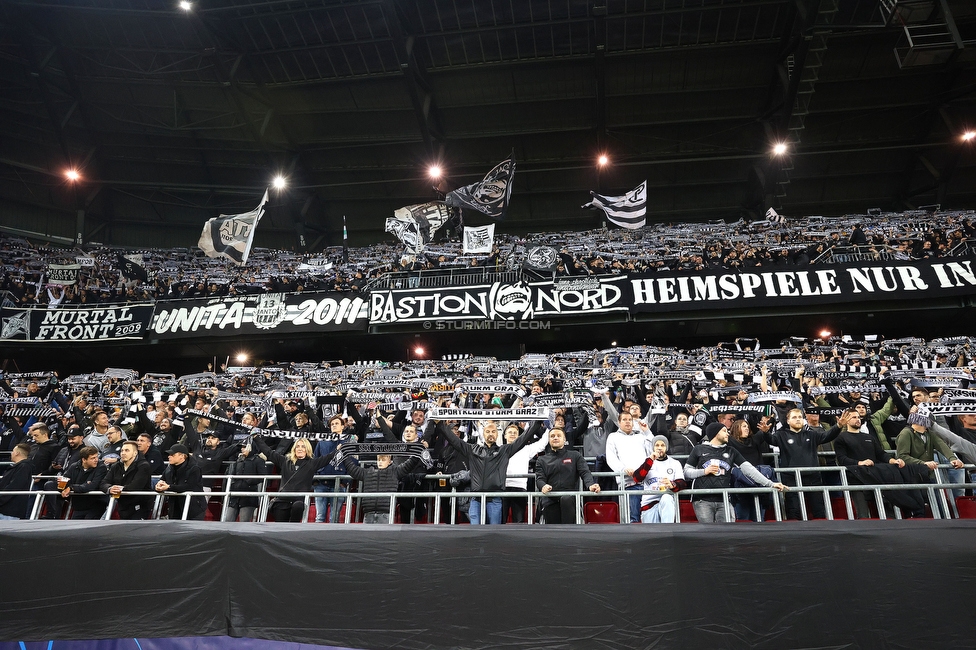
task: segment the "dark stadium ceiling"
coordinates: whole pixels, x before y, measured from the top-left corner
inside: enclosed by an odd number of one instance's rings
[[[515,233],[596,227],[601,219],[580,207],[591,189],[616,194],[647,180],[650,221],[756,218],[772,205],[787,215],[841,214],[876,207],[899,210],[935,203],[954,208],[976,208],[976,141],[963,143],[961,133],[976,126],[976,2],[961,0],[895,2],[891,0],[195,0],[187,12],[174,0],[0,0],[0,226],[8,232],[31,232],[72,239],[80,224],[85,240],[139,247],[193,244],[209,216],[252,209],[276,172],[288,176],[288,189],[273,196],[256,243],[293,248],[301,233],[312,250],[339,243],[345,214],[353,245],[383,240],[384,219],[397,207],[434,198],[425,169],[435,160],[445,167],[447,189],[476,181],[514,149],[518,167],[510,213],[499,229]],[[789,142],[789,155],[775,159],[769,151],[776,141]],[[594,159],[605,151],[612,162],[599,173]],[[64,180],[69,167],[82,174],[77,184]]]

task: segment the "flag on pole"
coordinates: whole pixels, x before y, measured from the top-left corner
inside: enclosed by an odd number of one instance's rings
[[[395,210],[394,217],[386,219],[385,231],[394,234],[405,246],[407,252],[416,255],[422,252],[426,244],[433,240],[434,234],[447,220],[450,212],[444,202],[435,201],[429,203],[406,206]]]
[[[259,221],[264,213],[264,207],[269,197],[266,189],[260,204],[250,212],[234,215],[220,215],[207,221],[198,243],[199,248],[210,258],[225,257],[234,261],[239,265],[243,266],[246,262],[250,252],[255,231]]]
[[[634,189],[622,196],[608,197],[592,192],[592,200],[580,207],[585,208],[597,208],[604,211],[609,221],[623,228],[630,229],[637,229],[643,227],[646,222],[646,180]]]
[[[464,227],[463,246],[463,254],[486,254],[491,253],[493,246],[493,240],[495,224],[487,224],[489,225],[474,227]]]
[[[116,266],[128,280],[139,280],[143,282],[148,282],[149,278],[148,274],[143,264],[143,256],[140,254],[123,255],[120,251],[116,259]]]
[[[488,173],[482,181],[457,189],[447,194],[445,201],[447,205],[472,209],[497,219],[503,219],[508,206],[512,190],[516,164],[513,151],[508,158],[497,165]]]
[[[344,214],[343,219],[343,242],[342,257],[343,263],[348,263],[349,259],[348,252],[348,234],[346,224],[346,218]]]

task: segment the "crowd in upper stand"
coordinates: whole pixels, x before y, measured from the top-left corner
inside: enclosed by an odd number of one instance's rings
[[[637,230],[605,229],[576,232],[538,233],[523,237],[498,233],[491,254],[465,256],[454,232],[442,231],[449,240],[429,244],[421,256],[404,256],[402,246],[387,243],[355,248],[330,247],[318,254],[307,255],[256,248],[244,267],[205,257],[197,249],[160,249],[133,251],[89,246],[85,251],[34,245],[21,238],[0,237],[0,290],[14,305],[58,306],[226,296],[264,292],[365,291],[371,281],[393,272],[449,269],[520,270],[531,247],[547,244],[560,253],[555,275],[613,274],[661,270],[746,269],[766,265],[803,264],[830,261],[832,252],[857,253],[860,259],[918,259],[969,254],[976,237],[976,215],[971,211],[920,211],[790,219],[782,223],[740,221],[652,225]],[[77,284],[64,287],[48,283],[48,264],[72,264],[84,257]],[[148,279],[125,278],[119,270],[119,253],[140,255]]]
[[[821,493],[802,499],[787,489],[801,477],[804,486],[831,485],[831,475],[811,470],[826,462],[820,452],[831,447],[852,484],[926,483],[945,470],[956,483],[966,482],[963,465],[976,462],[976,391],[969,388],[975,366],[973,340],[967,337],[933,340],[836,337],[830,340],[787,339],[768,349],[752,338],[691,350],[647,346],[526,356],[514,362],[478,357],[455,360],[357,364],[275,363],[181,376],[121,369],[59,378],[54,372],[8,373],[2,377],[0,449],[14,461],[0,480],[0,514],[15,515],[29,504],[1,495],[19,477],[51,490],[54,473],[70,474],[63,493],[83,516],[104,512],[105,492],[150,489],[150,476],[162,476],[155,489],[180,501],[169,512],[183,512],[182,492],[203,489],[202,476],[226,473],[245,477],[263,473],[268,459],[282,476],[282,492],[311,492],[316,476],[352,475],[366,491],[434,491],[454,486],[476,492],[511,491],[510,499],[489,499],[484,514],[475,498],[458,514],[474,521],[525,521],[525,490],[575,490],[580,480],[587,489],[632,489],[631,521],[673,521],[679,490],[759,486],[786,490],[787,517],[823,517]],[[400,451],[425,450],[431,458],[379,456],[376,466],[359,466],[338,444],[373,441],[406,443]],[[928,503],[923,490],[886,491],[885,500],[908,516],[922,516]],[[693,500],[698,521],[723,521],[722,497],[706,493]],[[301,519],[303,501],[281,496],[271,508],[277,521]],[[400,521],[429,519],[426,499],[400,499]],[[237,496],[221,516],[250,521],[258,499]],[[770,503],[743,499],[736,502],[736,517],[760,520]],[[123,496],[118,505],[122,517],[145,518],[152,504]],[[566,520],[573,509],[557,496],[542,505],[549,523]],[[389,500],[364,501],[362,513],[389,521]],[[318,521],[337,521],[340,504],[319,496]],[[262,480],[233,479],[231,490],[256,491]],[[203,518],[207,502],[200,497],[187,506],[190,518]],[[870,515],[870,503],[855,498],[858,517]],[[43,511],[55,517],[63,506],[52,500]],[[339,483],[319,483],[315,492],[342,488]],[[791,469],[777,474],[766,453],[777,451],[775,467]],[[484,409],[439,414],[437,408]],[[591,471],[616,473],[594,480]]]

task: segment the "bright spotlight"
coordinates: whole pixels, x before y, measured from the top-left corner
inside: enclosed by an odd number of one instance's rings
[[[598,164],[600,167],[604,167],[609,164],[609,159],[607,155],[603,154],[601,154],[598,158]]]
[[[442,175],[442,170],[440,166],[436,165],[431,165],[428,170],[428,176],[432,179],[439,179]]]
[[[179,8],[183,10],[189,12],[192,8],[192,3],[187,0],[181,0],[179,3]]]
[[[80,180],[80,175],[78,171],[74,169],[69,169],[65,171],[65,176],[68,181],[75,182]]]
[[[773,150],[773,154],[779,156],[785,154],[787,150],[787,145],[781,142],[774,145]]]
[[[247,354],[243,352],[237,354],[235,358],[238,363],[245,363],[249,360],[248,354]]]
[[[976,131],[966,131],[962,136],[962,140],[967,142],[972,141],[975,137],[976,139]]]
[[[425,351],[423,347],[419,346],[418,346],[414,348],[414,352],[418,357],[424,355]]]
[[[278,190],[283,190],[286,186],[286,180],[283,176],[279,175],[274,178],[273,183],[274,188]]]
[[[819,332],[820,337],[823,339],[827,339],[831,336],[831,332],[829,330],[825,329]]]
[[[616,347],[617,345],[617,341],[612,341],[611,344],[612,347]]]

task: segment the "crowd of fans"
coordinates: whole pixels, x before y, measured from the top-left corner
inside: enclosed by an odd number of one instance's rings
[[[674,522],[680,490],[691,488],[698,521],[725,521],[722,490],[753,487],[758,495],[733,494],[736,518],[761,520],[772,504],[773,488],[784,492],[787,518],[824,518],[824,494],[796,488],[835,484],[841,473],[821,467],[840,465],[849,484],[917,486],[903,490],[885,489],[885,502],[909,518],[938,507],[919,486],[939,478],[962,484],[976,459],[976,390],[968,389],[976,363],[972,338],[931,340],[834,337],[828,340],[787,339],[768,349],[752,338],[691,350],[647,346],[527,356],[512,362],[487,357],[395,363],[270,363],[181,376],[113,368],[97,373],[59,377],[55,372],[9,373],[2,377],[0,452],[10,457],[0,481],[0,516],[26,518],[35,506],[31,495],[5,495],[5,490],[54,489],[36,509],[46,517],[63,517],[69,504],[73,518],[101,518],[112,495],[119,517],[138,519],[153,517],[154,496],[127,493],[155,491],[167,496],[169,518],[203,519],[209,510],[206,496],[180,496],[219,486],[203,476],[227,475],[232,497],[215,517],[250,522],[260,502],[248,494],[270,486],[265,475],[280,477],[280,494],[268,508],[276,521],[301,521],[305,500],[294,493],[315,493],[317,521],[338,522],[343,501],[334,496],[354,481],[362,492],[462,492],[462,499],[441,498],[443,520],[526,521],[526,490],[541,492],[540,510],[548,523],[572,520],[576,497],[559,494],[583,486],[598,500],[600,490],[634,491],[625,502],[631,521]],[[431,500],[406,496],[396,501],[400,522],[432,520]],[[358,515],[366,521],[390,521],[390,499],[380,497],[360,502]],[[857,517],[871,517],[872,502],[853,493]],[[511,494],[504,498],[465,499],[466,491]],[[450,516],[454,502],[468,501]]]
[[[650,225],[639,230],[605,229],[577,232],[539,233],[525,237],[497,234],[493,251],[485,255],[463,255],[459,241],[430,243],[421,256],[405,256],[400,244],[385,243],[355,248],[330,247],[316,256],[256,248],[244,267],[206,257],[197,249],[158,249],[130,252],[101,246],[82,250],[31,245],[26,239],[0,237],[0,288],[12,304],[49,306],[133,302],[271,292],[334,291],[364,291],[370,282],[391,273],[480,268],[484,270],[522,270],[531,247],[549,245],[560,253],[555,275],[612,274],[660,270],[745,269],[767,265],[822,263],[856,255],[861,259],[916,259],[967,254],[976,236],[973,211],[930,212],[922,211],[792,219],[782,221],[685,223],[680,225]],[[74,264],[83,262],[76,284],[65,286],[50,283],[48,269],[50,264]],[[147,272],[144,277],[122,275],[119,258],[122,253],[135,258]],[[445,228],[444,236],[454,236]]]

